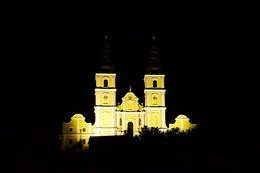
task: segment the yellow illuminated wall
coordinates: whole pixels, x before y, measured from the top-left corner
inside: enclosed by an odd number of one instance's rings
[[[165,130],[168,128],[167,127],[165,123],[165,114],[166,110],[165,103],[165,94],[166,90],[164,88],[164,81],[165,75],[158,75],[146,74],[144,77],[144,82],[145,88],[144,92],[145,96],[145,116],[146,122],[145,120],[145,125],[149,127],[157,127],[161,129],[161,130]]]
[[[115,82],[116,74],[110,73],[96,73],[96,87],[95,91],[96,101],[96,106],[115,106],[116,100],[116,89]]]
[[[129,123],[133,123],[133,134],[134,136],[139,135],[139,133],[144,125],[145,121],[144,117],[144,113],[145,113],[143,108],[144,107],[139,104],[138,99],[133,92],[129,91],[122,99],[122,102],[119,106],[118,104],[116,115],[117,113],[117,119],[118,135],[123,135],[125,130],[126,131],[127,131],[129,126]]]
[[[96,81],[96,85],[95,94],[96,99],[95,100],[96,104],[94,108],[95,112],[95,124],[93,125],[94,131],[94,136],[112,136],[117,134],[116,120],[116,74],[112,73],[96,73],[95,77]]]
[[[96,73],[96,88],[106,88],[104,87],[111,88],[115,88],[116,86],[115,87],[116,74],[114,73]],[[108,85],[107,86],[103,85],[107,82],[104,81],[106,80],[108,81]]]
[[[85,122],[85,118],[83,115],[79,114],[75,114],[75,115],[71,117],[71,121],[68,123],[63,123],[62,127],[62,131],[61,140],[62,149],[66,149],[71,147],[75,145],[76,144],[81,143],[82,146],[84,150],[84,148],[88,148],[89,139],[93,132],[91,123],[87,123]]]
[[[197,125],[196,124],[192,124],[189,122],[189,118],[187,116],[183,115],[179,115],[175,120],[175,123],[173,124],[169,124],[169,127],[170,129],[175,128],[179,128],[180,131],[184,131],[185,132],[190,129],[196,128]]]

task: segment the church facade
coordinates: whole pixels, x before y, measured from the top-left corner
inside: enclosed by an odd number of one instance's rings
[[[153,42],[149,51],[149,56],[146,70],[146,74],[144,74],[144,95],[145,101],[144,105],[139,103],[139,98],[132,92],[131,87],[127,93],[122,98],[122,102],[116,106],[116,74],[113,70],[113,66],[110,59],[110,46],[107,42],[107,36],[105,36],[105,43],[101,52],[101,56],[103,61],[101,64],[101,69],[95,75],[96,86],[95,89],[95,105],[94,109],[95,117],[95,123],[93,124],[85,122],[85,117],[80,114],[75,114],[68,123],[63,123],[61,138],[61,143],[62,149],[68,148],[79,142],[82,144],[83,148],[88,148],[88,143],[91,136],[115,136],[127,134],[134,136],[138,136],[143,127],[147,126],[149,128],[154,127],[158,128],[162,131],[169,129],[166,125],[165,116],[166,116],[165,95],[166,91],[165,86],[165,77],[158,62],[158,50],[156,44]],[[180,121],[176,117],[176,123],[170,124],[170,128],[178,128],[183,131],[196,127],[196,125],[189,123],[189,119],[183,115]],[[184,119],[186,123],[182,123]]]
[[[145,90],[144,89],[145,99],[145,105],[141,105],[139,102],[139,98],[130,90],[125,95],[122,99],[122,103],[116,106],[116,87],[115,81],[116,73],[96,73],[96,85],[95,94],[96,100],[95,113],[96,121],[93,127],[93,136],[100,136],[123,135],[127,131],[135,136],[140,134],[139,133],[144,126],[151,127],[157,127],[162,130],[166,130],[167,128],[165,122],[165,113],[166,109],[165,104],[165,98],[164,79],[164,75],[153,75],[149,74],[144,76]]]

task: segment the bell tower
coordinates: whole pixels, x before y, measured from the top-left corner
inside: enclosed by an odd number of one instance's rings
[[[108,136],[115,135],[116,127],[116,112],[115,114],[116,108],[116,73],[114,72],[114,68],[111,62],[110,46],[108,42],[108,36],[109,35],[105,34],[104,39],[104,43],[103,47],[101,51],[100,64],[98,71],[95,75],[96,84],[95,93],[95,122],[94,127],[95,135],[98,136]]]
[[[166,131],[165,114],[166,110],[165,103],[165,91],[166,93],[164,82],[165,76],[163,73],[162,68],[159,62],[159,58],[158,47],[156,44],[155,34],[152,38],[152,43],[149,50],[148,54],[148,58],[147,65],[144,78],[144,82],[145,90],[144,88],[145,100],[145,125],[149,127],[158,127],[158,128],[163,130],[164,128]]]

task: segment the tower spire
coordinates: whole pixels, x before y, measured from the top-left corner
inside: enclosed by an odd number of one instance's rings
[[[162,73],[162,68],[160,64],[159,57],[160,57],[158,49],[157,42],[156,34],[154,33],[153,32],[152,37],[151,44],[148,51],[147,64],[145,72],[148,73],[155,74]]]
[[[104,33],[104,38],[102,48],[101,46],[100,56],[99,60],[100,60],[98,71],[103,72],[114,72],[114,66],[112,65],[111,56],[111,47],[109,41],[109,37],[107,32]]]

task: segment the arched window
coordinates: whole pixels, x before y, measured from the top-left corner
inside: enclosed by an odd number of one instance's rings
[[[139,126],[141,126],[141,119],[139,119]]]
[[[108,87],[108,80],[106,78],[104,81],[104,87]]]
[[[153,88],[157,88],[157,81],[155,80],[153,80]]]
[[[122,119],[120,117],[120,127],[122,124]]]

